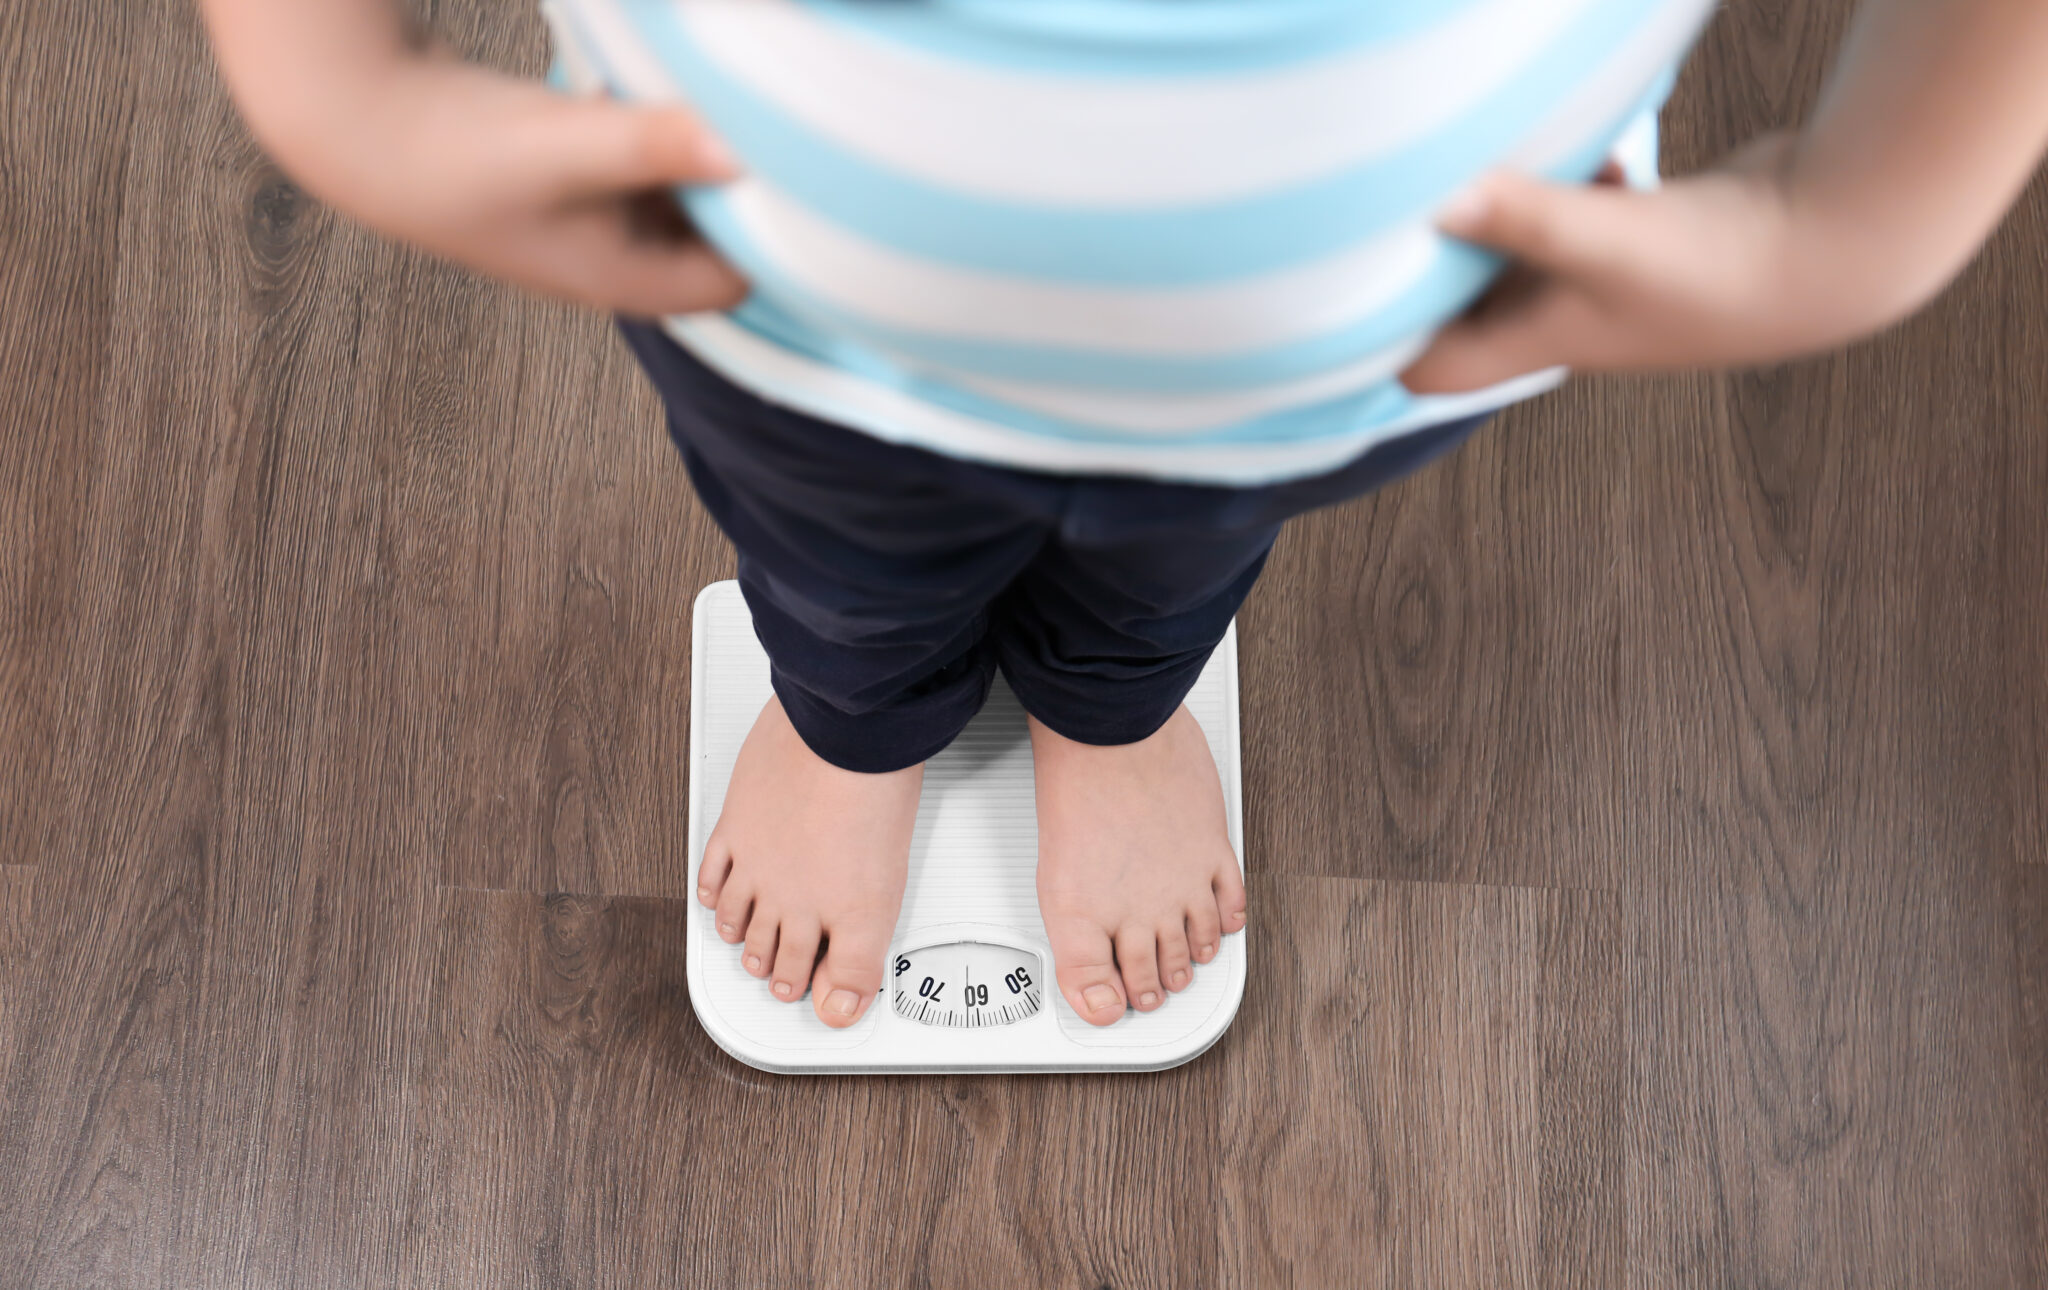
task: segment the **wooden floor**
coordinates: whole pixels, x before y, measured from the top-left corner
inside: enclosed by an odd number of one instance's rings
[[[1912,326],[1846,356],[1743,377],[1586,382],[1511,415],[1444,466],[1290,530],[1242,621],[1254,977],[1235,1029],[1197,1063],[1149,1077],[775,1079],[734,1064],[696,1026],[682,976],[688,614],[693,592],[732,567],[665,443],[653,402],[603,320],[528,301],[377,241],[310,204],[259,158],[230,114],[186,0],[7,0],[0,21],[0,1287],[252,1287],[2036,1287],[2048,1281],[2048,189],[2040,185],[1962,283]],[[1684,167],[1810,105],[1848,0],[1739,0],[1719,16],[1669,115],[1669,154]],[[434,7],[450,37],[506,65],[539,66],[525,0],[453,0]]]

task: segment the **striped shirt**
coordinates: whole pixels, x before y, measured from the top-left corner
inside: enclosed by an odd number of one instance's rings
[[[1708,0],[544,0],[557,41],[557,83],[637,101],[687,100],[746,163],[740,182],[681,194],[700,231],[755,284],[738,310],[670,319],[669,332],[706,363],[763,398],[898,442],[1020,468],[1250,485],[1332,470],[1382,440],[1548,389],[1562,374],[1544,373],[1464,396],[1412,397],[1393,378],[1499,270],[1496,258],[1436,234],[1429,219],[1448,197],[1493,165],[1581,181],[1618,153],[1636,182],[1655,182],[1655,113],[1710,6]]]

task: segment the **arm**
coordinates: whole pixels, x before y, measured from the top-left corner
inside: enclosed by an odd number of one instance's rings
[[[674,220],[654,229],[646,215],[649,196],[676,185],[731,179],[734,163],[688,111],[673,107],[633,107],[604,100],[567,98],[540,86],[465,65],[410,29],[393,0],[201,0],[225,79],[258,142],[306,188],[336,208],[381,231],[495,276],[582,303],[649,315],[728,307],[745,295],[745,283]]]
[[[333,123],[386,103],[386,90],[416,68],[427,48],[422,35],[409,27],[394,0],[293,0],[284,4],[259,0],[200,0],[223,76],[255,138],[279,161],[309,170],[323,170],[330,154],[362,150],[359,137],[335,129]]]
[[[2025,187],[2048,143],[2048,6],[2037,0],[1871,0],[1858,16],[1813,121],[1795,142],[1784,185],[1798,225],[1807,232],[1800,250],[1819,288],[1832,289],[1861,307],[1836,323],[1834,341],[1902,319],[1944,288],[1975,254]],[[1849,296],[1858,278],[1871,283],[1867,298]]]
[[[1559,363],[1586,370],[1679,368],[1768,362],[1828,348],[1880,329],[1916,310],[1960,272],[2023,189],[2048,142],[2048,10],[2042,0],[1868,0],[1858,14],[1812,121],[1796,135],[1767,136],[1717,168],[1651,192],[1549,185],[1510,175],[1493,175],[1442,215],[1445,232],[1505,252],[1521,262],[1529,275],[1511,292],[1450,327],[1403,378],[1417,391],[1466,389]]]

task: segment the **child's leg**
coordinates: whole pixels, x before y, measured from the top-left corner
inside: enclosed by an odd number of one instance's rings
[[[768,405],[722,382],[649,327],[624,330],[668,404],[672,431],[703,503],[739,549],[740,582],[771,664],[775,693],[743,745],[702,868],[699,894],[747,969],[792,1003],[810,990],[813,1008],[828,1025],[851,1025],[875,999],[902,898],[923,761],[951,741],[982,705],[997,664],[986,639],[987,608],[1046,542],[1058,515],[1058,484],[896,447]]]
[[[1245,892],[1227,834],[1224,801],[1206,737],[1181,703],[1259,575],[1284,517],[1379,486],[1462,441],[1477,422],[1437,428],[1390,445],[1335,475],[1265,489],[1223,490],[1103,480],[1076,488],[1058,533],[999,601],[992,632],[1004,673],[1032,718],[1040,843],[1039,896],[1062,993],[1083,1019],[1109,1025],[1129,1006],[1148,1012],[1188,985],[1225,936],[1245,926]]]

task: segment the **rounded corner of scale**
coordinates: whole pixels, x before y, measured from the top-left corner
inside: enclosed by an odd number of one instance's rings
[[[1203,1056],[1219,1044],[1228,1031],[1235,1018],[1234,1010],[1213,1033],[1202,1038],[1201,1042],[1161,1065],[1149,1068],[1154,1073],[1173,1069],[1190,1064]]]
[[[716,1010],[707,999],[693,972],[687,973],[686,992],[691,1011],[700,1027],[723,1052],[748,1065],[754,1065],[753,1060],[731,1034]]]
[[[1248,963],[1245,955],[1239,952],[1230,975],[1227,992],[1217,1003],[1209,1023],[1196,1033],[1187,1051],[1155,1069],[1160,1070],[1169,1069],[1192,1062],[1218,1044],[1235,1022],[1241,1010],[1248,978]]]
[[[750,1048],[738,1034],[727,1024],[714,1005],[706,998],[695,973],[686,967],[686,991],[692,1011],[700,1026],[720,1050],[736,1061],[752,1069],[779,1075],[797,1073],[791,1068],[774,1063]]]
[[[1195,1034],[1191,1044],[1183,1051],[1156,1065],[1145,1067],[1146,1071],[1154,1073],[1173,1069],[1193,1062],[1211,1050],[1222,1040],[1236,1020],[1242,1001],[1242,981],[1232,995],[1221,1002],[1228,1005],[1218,1007],[1214,1024]]]
[[[768,1061],[706,1023],[704,1029],[719,1049],[731,1059],[753,1070],[772,1075],[783,1076],[805,1073],[800,1069],[781,1065]],[[698,1010],[699,1023],[704,1023],[704,1013]]]
[[[693,599],[692,612],[694,620],[716,609],[716,601],[737,593],[737,580],[725,579],[709,583],[700,589]]]

